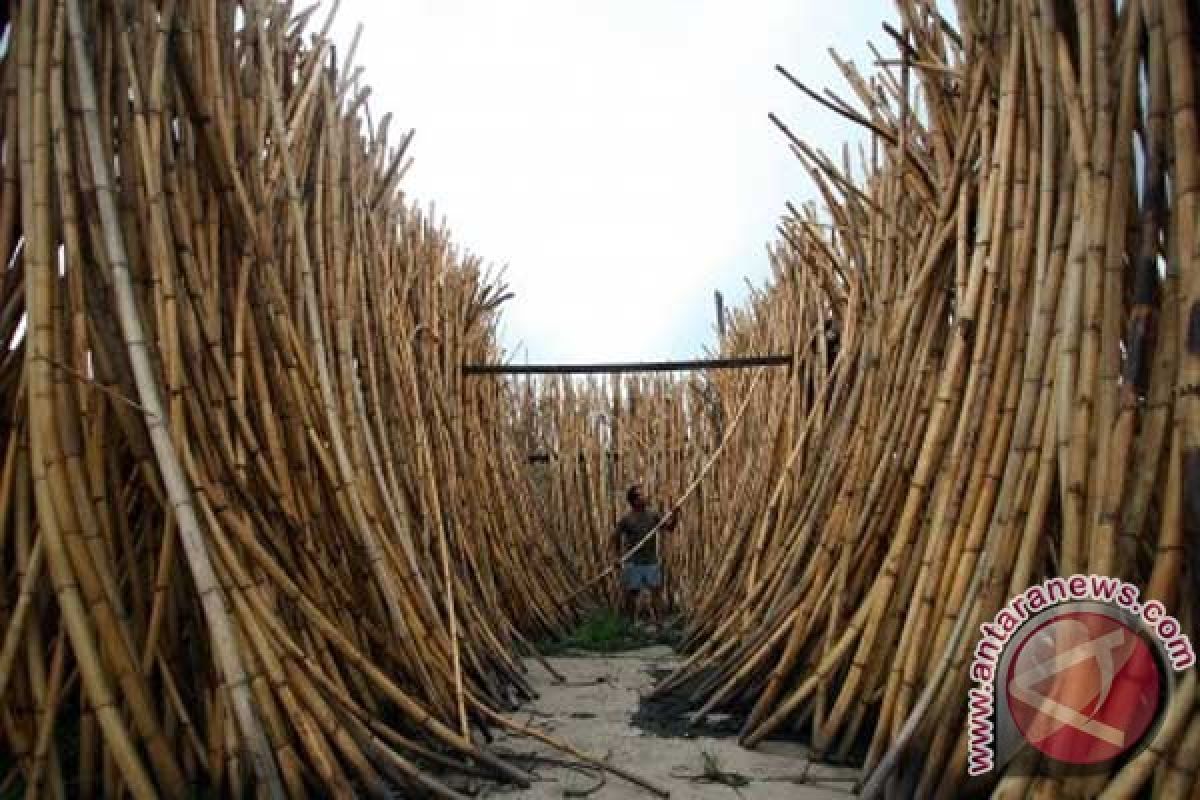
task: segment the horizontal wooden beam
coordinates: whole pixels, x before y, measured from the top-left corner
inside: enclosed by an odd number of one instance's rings
[[[788,354],[745,357],[675,361],[575,364],[515,365],[495,364],[467,364],[462,366],[462,374],[469,376],[494,375],[550,375],[573,374],[611,374],[641,372],[665,372],[716,369],[734,369],[773,366],[790,366],[794,357]]]

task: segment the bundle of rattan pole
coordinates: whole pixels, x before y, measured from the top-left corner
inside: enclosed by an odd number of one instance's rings
[[[1200,18],[1186,2],[1148,0],[1124,3],[961,3],[953,26],[922,1],[899,3],[901,23],[889,29],[899,52],[871,82],[843,64],[859,103],[798,87],[873,133],[858,181],[847,156],[840,165],[782,129],[825,200],[824,217],[805,207],[783,220],[769,296],[736,324],[725,346],[737,352],[747,336],[787,335],[793,304],[833,320],[805,319],[796,349],[809,357],[792,385],[801,412],[775,423],[780,447],[735,451],[725,465],[736,473],[739,457],[774,476],[773,485],[749,482],[725,515],[732,521],[752,505],[754,522],[708,542],[717,586],[692,612],[692,658],[661,690],[685,693],[703,713],[724,707],[744,709],[743,742],[751,746],[780,731],[803,731],[828,758],[862,753],[868,774],[888,756],[891,790],[921,798],[992,789],[998,796],[1130,796],[1150,782],[1163,798],[1195,792],[1200,717],[1193,708],[1194,679],[1186,674],[1148,751],[1111,772],[1067,778],[1026,751],[997,779],[966,781],[966,667],[978,627],[1012,595],[1045,576],[1093,572],[1132,580],[1192,625],[1199,549],[1196,388],[1200,240],[1196,237],[1196,33]],[[839,348],[831,375],[814,347],[833,333]]]
[[[528,777],[480,745],[493,713],[530,694],[518,659],[527,638],[562,632],[571,612],[554,602],[575,582],[574,566],[537,527],[523,449],[502,425],[514,403],[504,384],[462,381],[460,364],[498,359],[494,320],[504,289],[398,192],[410,136],[389,136],[388,117],[372,122],[348,52],[339,60],[324,35],[306,33],[313,10],[293,15],[289,3],[46,1],[11,5],[0,68],[3,191],[0,195],[0,336],[7,345],[0,364],[0,795],[182,797],[206,791],[221,796],[458,796],[445,775],[476,775],[523,783]]]
[[[1178,616],[1195,641],[1200,567],[1200,169],[1197,123],[1200,11],[1186,0],[958,2],[956,19],[946,20],[928,0],[900,0],[872,78],[839,59],[854,99],[812,89],[781,67],[781,80],[868,133],[868,147],[831,156],[805,143],[788,120],[772,119],[808,173],[823,202],[788,209],[771,252],[772,279],[730,318],[721,355],[794,351],[795,368],[770,375],[705,486],[713,500],[676,537],[689,658],[657,691],[684,699],[702,717],[717,711],[741,714],[745,746],[785,733],[801,734],[823,758],[861,762],[871,788],[921,798],[980,793],[1003,797],[1198,797],[1200,722],[1194,673],[1184,672],[1146,749],[1108,769],[1069,775],[1028,748],[990,776],[967,779],[967,668],[981,625],[1015,594],[1047,576],[1098,573],[1131,581]],[[715,374],[706,380],[715,414],[688,415],[686,437],[701,452],[719,437],[720,414],[745,396],[745,375]],[[680,404],[685,390],[678,384],[667,392]]]
[[[526,447],[541,525],[581,576],[591,580],[558,600],[574,608],[594,606],[618,607],[621,601],[618,573],[610,568],[622,553],[614,536],[618,519],[627,509],[626,491],[637,483],[654,509],[668,511],[686,493],[689,481],[703,469],[703,456],[715,447],[714,441],[693,439],[696,434],[707,437],[716,429],[710,424],[696,422],[693,417],[714,415],[713,388],[702,382],[659,376],[623,375],[607,379],[548,378],[522,385],[518,393],[521,399],[514,409],[514,437]],[[668,596],[681,599],[689,591],[683,580],[694,573],[683,563],[690,555],[687,542],[664,534],[659,540],[662,555],[669,565],[666,575]],[[705,481],[696,488],[695,501],[681,505],[679,516],[694,533],[717,513]]]

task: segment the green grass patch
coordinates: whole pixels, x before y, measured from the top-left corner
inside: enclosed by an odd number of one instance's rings
[[[577,628],[563,639],[539,642],[539,650],[546,655],[560,655],[572,650],[605,653],[628,651],[658,644],[670,644],[671,625],[650,628],[637,624],[628,618],[611,609],[597,609],[586,614]]]

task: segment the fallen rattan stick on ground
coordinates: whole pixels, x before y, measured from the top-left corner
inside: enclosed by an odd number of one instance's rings
[[[670,797],[669,791],[650,781],[604,759],[594,757],[582,752],[565,742],[558,740],[532,728],[511,721],[485,708],[483,713],[499,725],[518,735],[534,739],[569,755],[598,769],[612,773],[644,789],[648,792],[662,798]]]

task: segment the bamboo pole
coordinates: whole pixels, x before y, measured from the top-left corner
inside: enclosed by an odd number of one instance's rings
[[[1172,607],[1194,637],[1194,593],[1186,590],[1196,556],[1189,454],[1191,295],[1195,262],[1195,10],[1181,2],[956,4],[962,33],[952,30],[928,2],[898,2],[901,24],[888,28],[901,57],[875,57],[887,72],[871,83],[850,62],[836,59],[860,105],[813,90],[780,68],[784,78],[822,106],[869,132],[872,154],[861,177],[796,136],[785,121],[771,115],[823,202],[823,215],[788,204],[766,283],[731,312],[712,358],[733,359],[773,349],[796,353],[791,371],[769,376],[711,474],[712,487],[693,496],[665,558],[686,628],[684,663],[655,690],[682,699],[701,718],[722,710],[743,717],[742,743],[752,746],[777,733],[801,732],[820,754],[862,758],[868,770],[884,767],[870,790],[911,796],[955,796],[966,784],[965,677],[975,638],[958,633],[995,614],[1008,597],[1049,576],[1092,570],[1123,577]],[[684,462],[704,462],[725,433],[720,413],[695,413],[687,379],[674,377],[660,389],[660,404],[647,409],[632,378],[608,394],[546,382],[525,403],[528,430],[540,433],[553,415],[563,484],[546,501],[573,553],[599,553],[583,496],[595,491],[597,433],[581,421],[616,405],[621,457],[638,459],[634,474],[673,474],[669,443],[684,440]],[[1042,759],[1022,759],[970,789],[1008,796],[1090,796],[1136,792],[1162,762],[1155,788],[1194,793],[1195,730],[1185,709],[1173,706],[1154,761],[1088,777],[1062,775]],[[740,375],[704,374],[709,409],[731,408],[745,398]],[[832,371],[821,346],[831,329],[839,333]],[[985,559],[992,566],[977,591],[974,578]],[[605,486],[609,508],[620,505],[617,491]],[[586,554],[584,575],[604,562]]]

